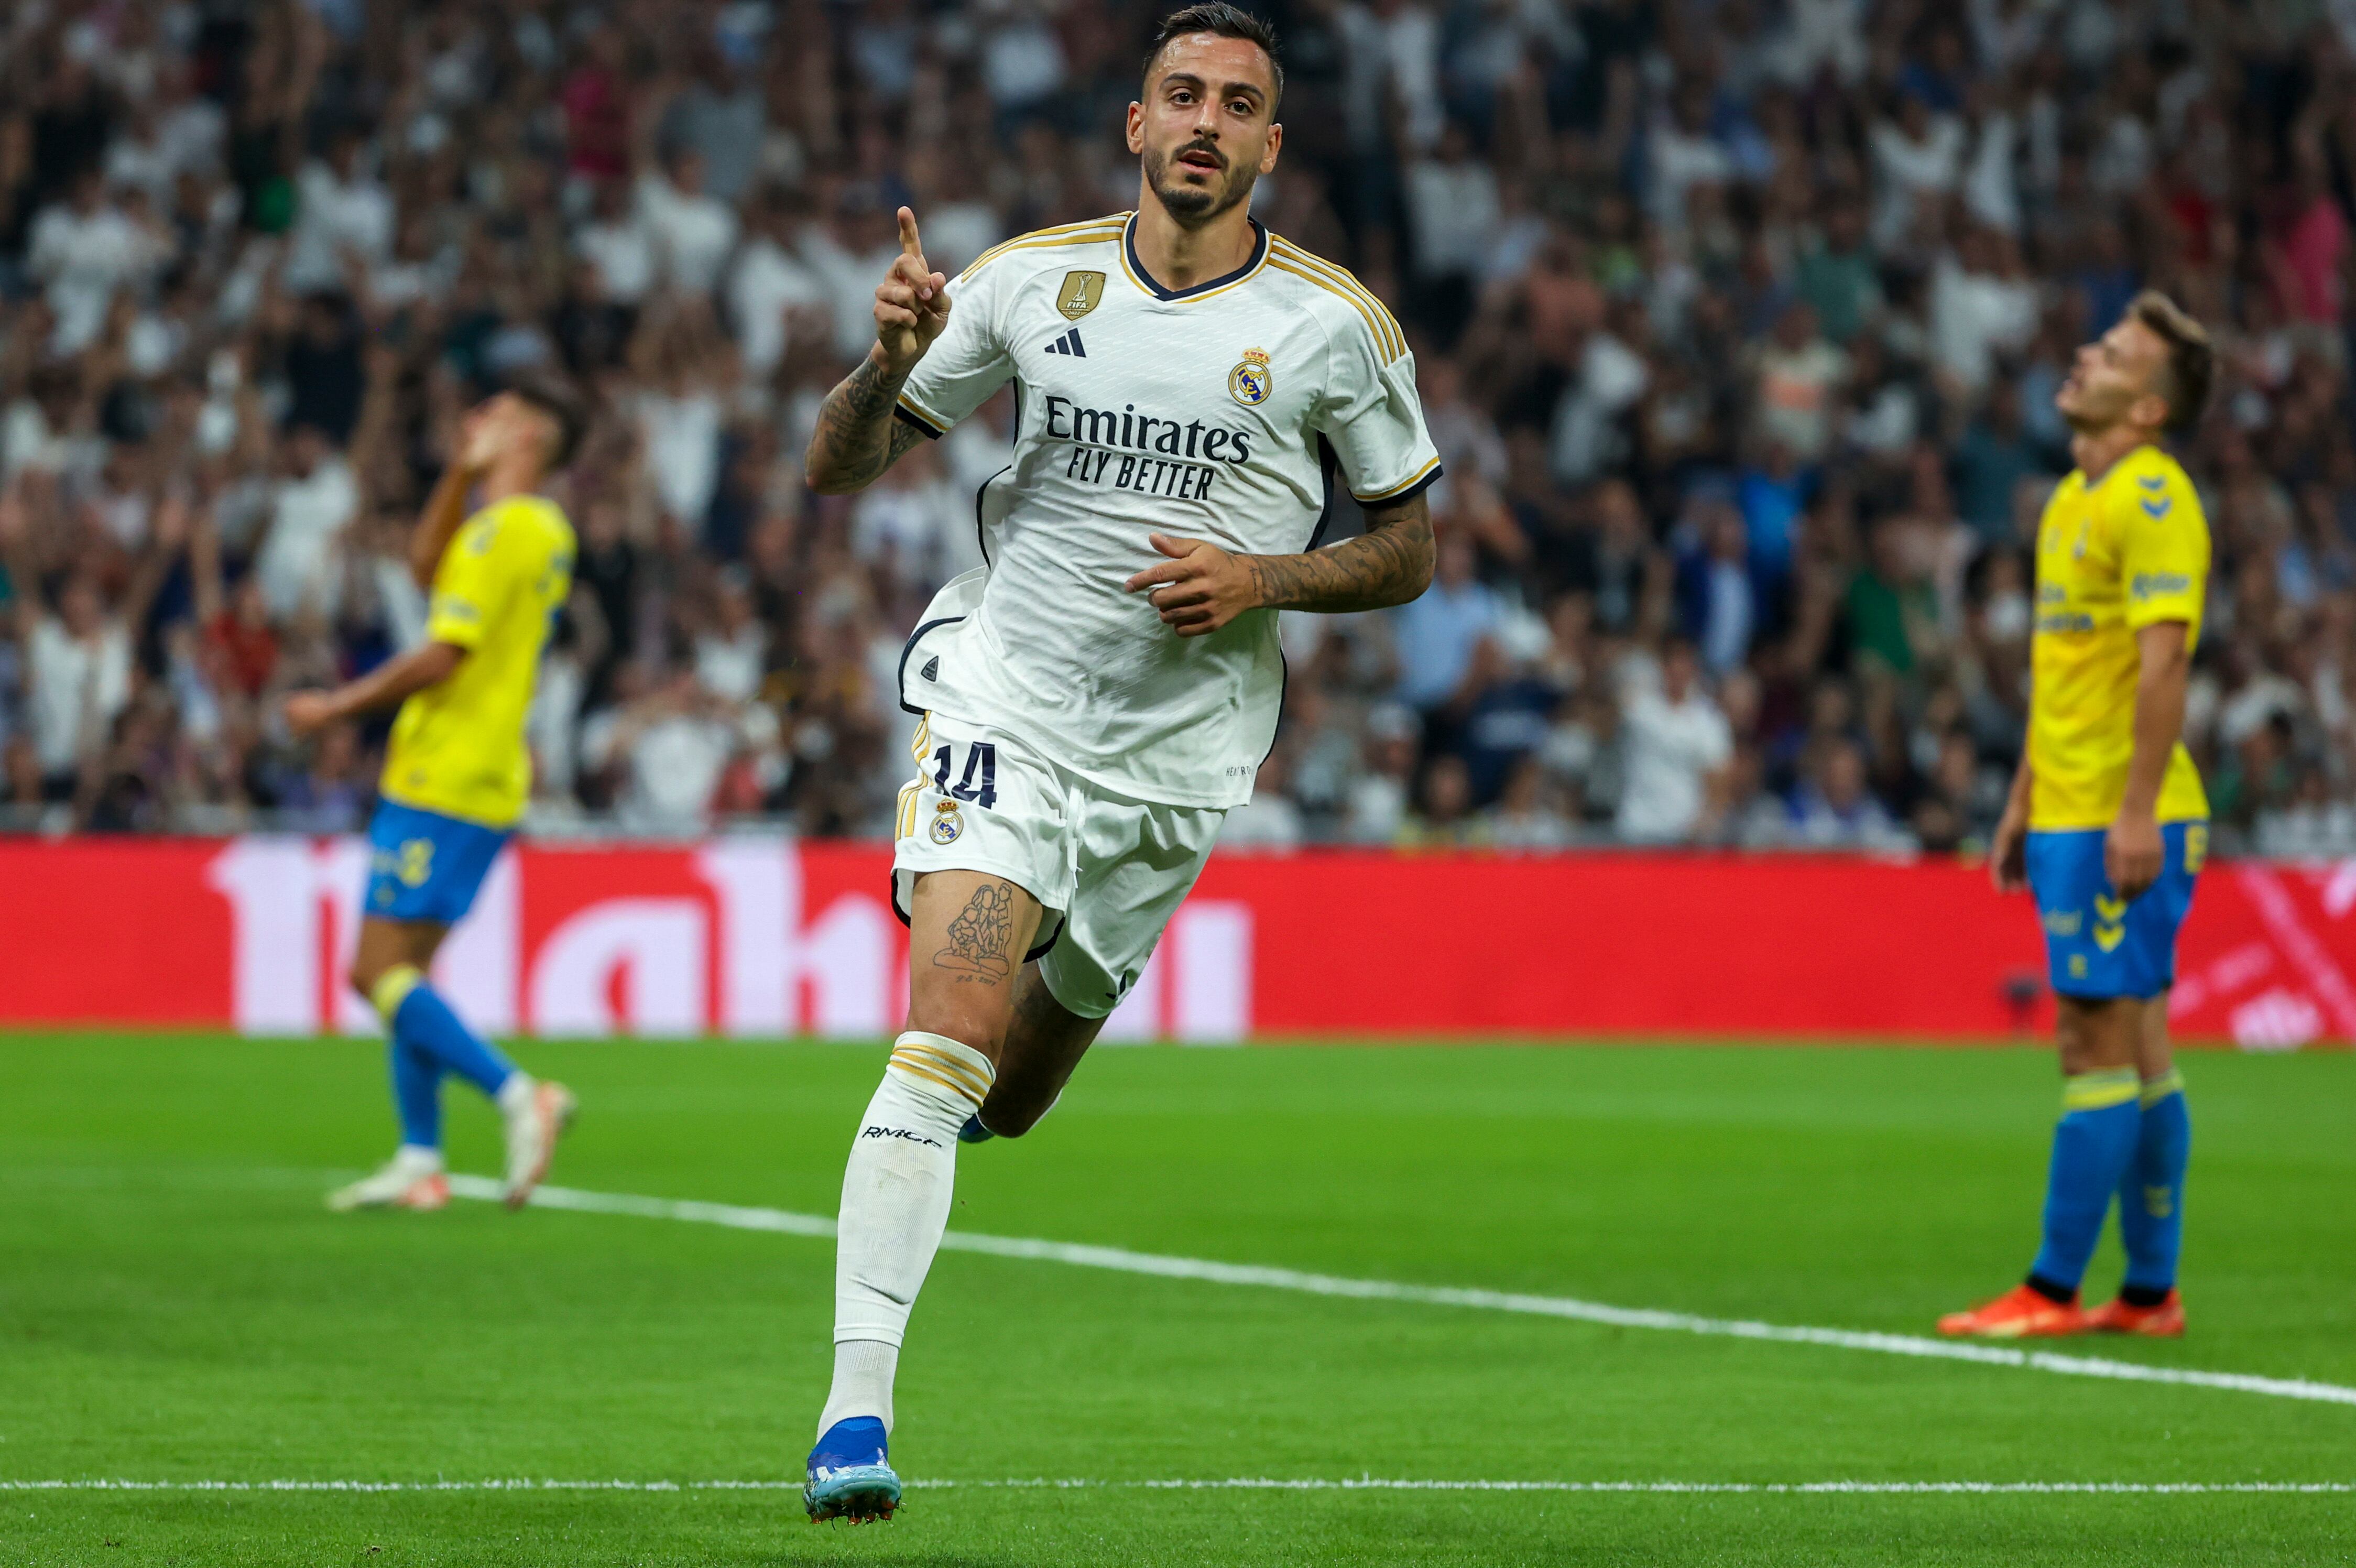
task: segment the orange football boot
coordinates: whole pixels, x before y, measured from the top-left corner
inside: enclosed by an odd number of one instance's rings
[[[2172,1287],[2161,1303],[2142,1307],[2117,1298],[2085,1315],[2085,1326],[2094,1331],[2179,1338],[2185,1333],[2185,1315],[2179,1292]]]
[[[2057,1337],[2085,1333],[2090,1324],[2075,1300],[2058,1304],[2025,1283],[1971,1311],[1947,1315],[1940,1319],[1937,1329],[1942,1335],[2009,1338]]]

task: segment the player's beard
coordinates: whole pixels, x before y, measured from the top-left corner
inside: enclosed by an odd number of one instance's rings
[[[1168,179],[1171,166],[1176,156],[1203,144],[1191,142],[1165,154],[1149,148],[1143,160],[1147,183],[1166,210],[1183,228],[1199,228],[1248,199],[1257,179],[1255,166],[1229,161],[1221,171],[1223,181],[1215,188],[1207,189],[1179,184]],[[1227,154],[1215,149],[1215,155],[1226,160]]]

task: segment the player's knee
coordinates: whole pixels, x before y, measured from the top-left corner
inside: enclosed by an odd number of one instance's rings
[[[2139,1032],[2141,1006],[2126,999],[2083,1000],[2066,997],[2059,998],[2057,1036],[2063,1071],[2072,1075],[2133,1063]]]
[[[356,958],[347,973],[346,980],[354,992],[365,1000],[372,999],[375,988],[389,966],[363,958]]]
[[[995,1063],[1001,1058],[1008,1022],[1004,1007],[978,1006],[921,996],[913,998],[905,1027],[909,1030],[943,1036],[980,1052]]]

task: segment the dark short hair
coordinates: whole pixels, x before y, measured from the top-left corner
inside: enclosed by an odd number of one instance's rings
[[[2128,316],[2161,338],[2167,349],[2166,384],[2163,390],[2169,409],[2164,428],[2171,435],[2182,436],[2197,426],[2207,403],[2214,374],[2214,349],[2205,328],[2164,293],[2147,289],[2136,295],[2128,307]]]
[[[1248,41],[1260,48],[1269,61],[1277,100],[1281,100],[1284,76],[1276,31],[1266,20],[1226,0],[1205,0],[1168,14],[1159,24],[1144,59],[1142,70],[1148,81],[1165,48],[1176,38],[1197,34],[1208,34]]]
[[[550,418],[556,426],[557,437],[547,464],[551,472],[565,467],[573,459],[585,433],[588,421],[586,407],[575,391],[554,377],[536,376],[520,379],[507,390]]]

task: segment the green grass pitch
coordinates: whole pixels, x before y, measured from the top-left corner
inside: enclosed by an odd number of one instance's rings
[[[828,1374],[832,1252],[824,1239],[464,1201],[441,1216],[329,1216],[319,1194],[391,1144],[380,1054],[372,1045],[71,1034],[0,1037],[0,1481],[674,1481],[682,1490],[237,1492],[0,1489],[0,1563],[88,1564],[1453,1563],[2307,1563],[2356,1562],[2356,1494],[2035,1495],[1164,1489],[1119,1483],[1234,1477],[1599,1481],[2356,1483],[2356,1406],[1077,1268],[1055,1262],[944,1252],[918,1308],[902,1372],[894,1461],[923,1487],[888,1526],[809,1528],[794,1492],[691,1487],[796,1477]],[[1515,1290],[1720,1316],[1907,1334],[2016,1280],[2030,1254],[2057,1079],[2044,1051],[1598,1047],[1102,1050],[1033,1136],[963,1152],[955,1229],[1426,1284]],[[2184,1342],[2070,1345],[2116,1359],[2356,1385],[2356,1056],[2197,1056],[2186,1063],[2195,1124]],[[522,1047],[526,1064],[574,1084],[584,1112],[553,1178],[568,1187],[832,1213],[847,1138],[882,1064],[880,1047],[615,1044]],[[452,1091],[454,1163],[494,1168],[488,1109]],[[1106,1483],[1068,1488],[976,1486],[1025,1478]],[[2116,1281],[2110,1242],[2090,1285]]]

